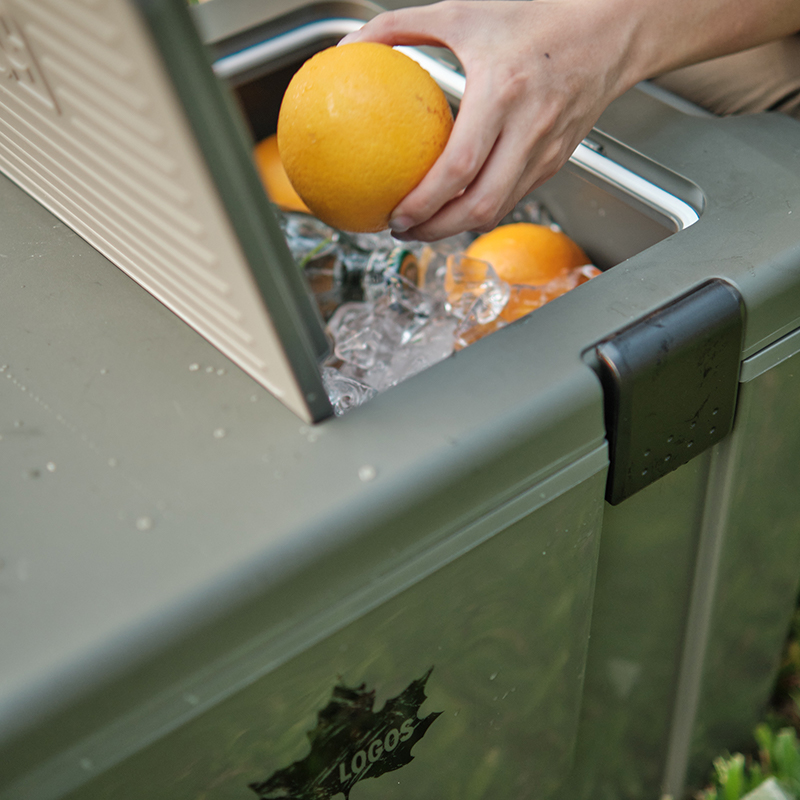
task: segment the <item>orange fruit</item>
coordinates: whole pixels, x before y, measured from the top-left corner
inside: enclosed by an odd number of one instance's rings
[[[272,135],[259,143],[254,150],[255,162],[262,181],[271,200],[284,210],[310,213],[308,208],[294,189],[283,166],[279,153],[276,135]]]
[[[280,156],[292,184],[316,217],[333,227],[352,232],[376,232],[387,228],[391,212],[425,175],[444,148],[454,122],[445,95],[429,74],[412,59],[384,44],[359,42],[326,49],[307,60],[293,77],[281,103],[277,131]]]
[[[538,286],[520,284],[511,286],[509,299],[499,317],[506,322],[511,322],[516,320],[596,276],[601,274],[600,270],[592,265],[586,265],[570,270],[554,278],[546,284]]]
[[[465,251],[466,255],[490,263],[500,278],[511,284],[542,285],[574,268],[590,263],[590,260],[579,246],[563,232],[555,231],[546,226],[523,222],[499,226],[493,230],[476,238]]]

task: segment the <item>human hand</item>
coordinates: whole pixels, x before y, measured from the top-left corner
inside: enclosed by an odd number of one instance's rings
[[[626,71],[626,59],[632,32],[624,17],[610,26],[609,4],[588,0],[446,0],[438,4],[383,13],[341,42],[374,41],[392,45],[440,45],[451,49],[466,72],[466,88],[448,144],[425,178],[403,199],[392,214],[392,231],[398,238],[434,241],[466,230],[485,231],[494,227],[526,194],[549,178],[565,163],[610,101],[636,82],[634,70]]]

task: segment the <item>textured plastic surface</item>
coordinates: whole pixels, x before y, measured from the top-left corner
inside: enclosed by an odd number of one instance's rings
[[[7,65],[0,86],[0,113],[4,134],[0,143],[0,168],[306,420],[331,413],[316,366],[325,344],[319,320],[289,255],[256,174],[233,106],[218,86],[183,2],[143,3],[163,54],[179,54],[183,74],[170,75],[135,6],[123,0],[54,5],[35,0],[17,0],[0,5]]]
[[[797,321],[800,317],[800,248],[793,216],[800,204],[797,126],[774,116],[725,121],[690,117],[636,90],[615,103],[603,120],[605,152],[703,210],[699,223],[679,233],[572,164],[537,193],[608,269],[604,274],[349,414],[308,427],[216,349],[11,182],[0,178],[0,478],[3,486],[0,653],[0,797],[155,796],[194,799],[223,785],[237,796],[308,753],[307,733],[339,679],[376,691],[376,709],[433,667],[420,717],[442,710],[404,768],[358,784],[351,795],[455,790],[462,797],[559,796],[565,753],[574,745],[577,702],[582,720],[575,770],[586,789],[569,796],[656,796],[663,786],[679,796],[685,767],[705,769],[701,750],[728,747],[733,733],[748,737],[753,715],[765,697],[796,588],[797,444],[791,436]],[[586,350],[715,276],[736,285],[747,308],[744,373],[750,374],[732,437],[617,506],[604,505],[605,435],[601,384],[580,357]],[[585,635],[600,512],[602,529],[591,638]],[[575,675],[589,642],[586,683]],[[763,606],[747,605],[767,585]],[[744,647],[747,659],[720,663]]]
[[[692,459],[727,436],[733,424],[740,367],[743,324],[743,306],[738,292],[727,283],[713,280],[596,346],[598,372],[605,391],[606,422],[610,451],[609,482],[605,498],[615,505]]]

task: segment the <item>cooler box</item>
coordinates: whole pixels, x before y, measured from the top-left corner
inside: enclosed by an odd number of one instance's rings
[[[533,797],[676,794],[712,750],[746,735],[770,689],[798,583],[796,371],[800,324],[800,230],[792,216],[800,198],[798,126],[781,117],[716,120],[641,86],[615,103],[566,167],[534,195],[605,273],[341,417],[334,417],[318,371],[328,346],[320,318],[251,163],[252,142],[272,132],[283,87],[300,62],[378,11],[359,3],[307,5],[214,0],[189,12],[182,2],[6,0],[0,9],[0,161],[1,231],[0,462],[4,487],[0,573],[0,798],[276,798]],[[456,104],[464,81],[445,54],[413,50]]]

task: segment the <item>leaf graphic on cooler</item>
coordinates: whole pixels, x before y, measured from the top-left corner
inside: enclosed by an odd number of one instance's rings
[[[419,679],[415,680],[399,695],[388,700],[379,712],[373,712],[375,690],[367,691],[364,684],[356,688],[337,685],[327,706],[318,713],[316,728],[308,733],[312,751],[305,758],[277,771],[264,781],[248,784],[261,800],[325,800],[341,792],[347,799],[354,785],[363,778],[375,778],[406,765],[415,758],[410,752],[441,712],[434,712],[423,718],[416,716],[425,698],[425,686],[433,667]]]

